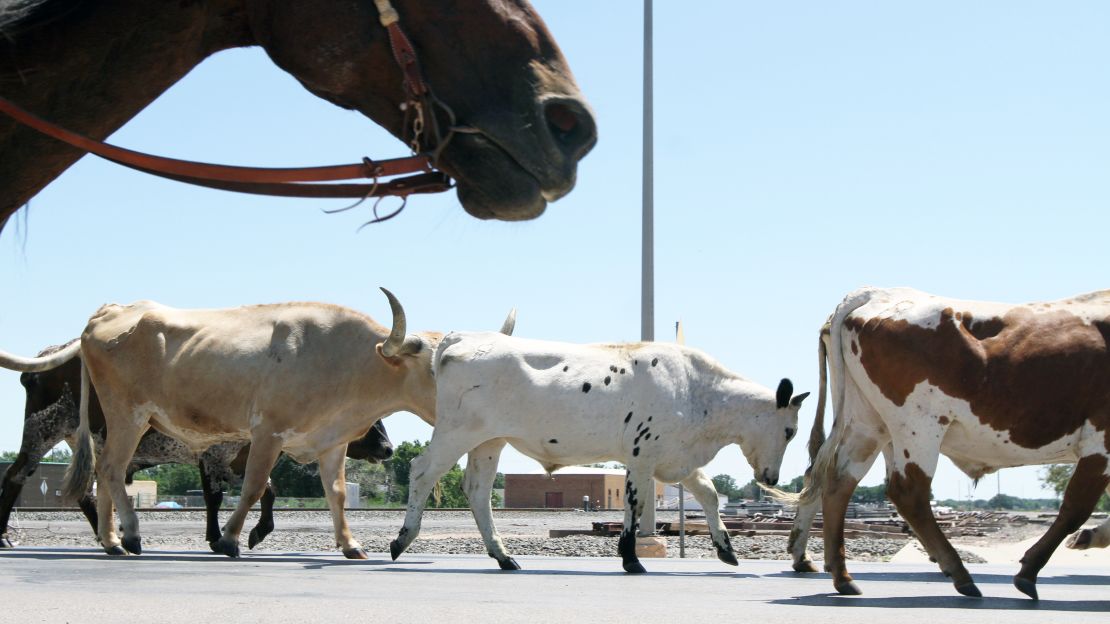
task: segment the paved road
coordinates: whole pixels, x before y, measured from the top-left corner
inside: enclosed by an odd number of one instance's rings
[[[969,566],[986,599],[959,597],[931,564],[854,564],[852,568],[866,595],[854,598],[834,596],[827,575],[796,576],[780,561],[743,561],[738,569],[711,560],[645,559],[649,575],[625,576],[616,558],[517,557],[525,570],[504,574],[486,556],[406,555],[393,564],[386,555],[373,555],[370,561],[350,562],[333,553],[248,554],[238,561],[195,551],[149,551],[138,557],[111,559],[91,549],[24,548],[0,552],[0,622],[145,622],[360,622],[529,622],[665,622],[685,624],[718,620],[820,623],[878,621],[898,624],[984,622],[1110,622],[1110,574],[1090,567],[1048,567],[1040,582],[1041,600],[1035,603],[1020,594],[1009,584],[1014,566],[980,565]]]

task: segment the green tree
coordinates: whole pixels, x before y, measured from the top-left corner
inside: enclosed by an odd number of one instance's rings
[[[18,455],[18,451],[4,451],[0,453],[0,461],[5,462],[13,462],[17,459]]]
[[[783,487],[784,491],[795,492],[795,493],[800,492],[804,486],[804,475],[800,475],[793,479]]]
[[[737,485],[735,479],[726,474],[720,474],[715,476],[711,479],[718,494],[727,495],[729,503],[738,500]]]
[[[176,464],[164,464],[136,472],[134,476],[135,480],[154,480],[157,484],[159,494],[177,496],[184,495],[187,490],[199,490],[201,486],[199,470],[196,465]]]
[[[1042,471],[1040,477],[1042,482],[1047,486],[1051,487],[1058,497],[1062,496],[1065,491],[1074,471],[1074,465],[1070,464],[1056,464],[1046,466]],[[1103,493],[1096,506],[1096,510],[1106,511],[1110,511],[1110,497]]]
[[[886,480],[883,483],[875,486],[858,486],[851,497],[851,501],[862,504],[871,504],[883,502],[887,499],[886,493],[887,487]]]
[[[393,457],[385,463],[386,470],[392,474],[389,501],[406,502],[408,498],[411,461],[425,449],[427,445],[418,441],[410,442],[406,441],[395,447]],[[432,497],[432,507],[468,507],[468,500],[462,487],[464,472],[457,464],[439,480]],[[491,497],[495,505],[500,502],[495,498]]]

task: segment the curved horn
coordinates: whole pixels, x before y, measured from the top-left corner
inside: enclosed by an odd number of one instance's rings
[[[81,345],[81,340],[74,340],[64,348],[47,356],[35,358],[26,358],[0,351],[0,367],[18,372],[40,372],[55,368],[66,362],[79,353]]]
[[[516,318],[516,309],[514,306],[510,311],[503,324],[500,330],[500,333],[511,336],[515,328]]]
[[[394,295],[387,288],[381,287],[380,288],[387,298],[391,308],[393,320],[391,332],[386,341],[382,343],[381,347],[383,355],[387,357],[395,357],[401,354],[406,335],[406,319],[404,311],[400,303]]]

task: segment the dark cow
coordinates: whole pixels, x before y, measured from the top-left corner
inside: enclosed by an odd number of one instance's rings
[[[981,595],[958,555],[938,527],[929,507],[930,486],[940,453],[975,480],[1004,467],[1056,463],[1076,463],[1058,515],[1046,534],[1026,552],[1013,584],[1035,599],[1037,574],[1067,535],[1083,526],[1110,478],[1110,291],[1096,292],[1061,301],[1015,305],[947,299],[906,288],[886,289],[865,288],[849,295],[834,313],[821,343],[822,379],[827,359],[835,418],[830,439],[822,444],[822,413],[825,389],[822,385],[812,443],[818,446],[808,485],[802,492],[790,546],[798,571],[813,569],[804,556],[806,536],[819,499],[823,510],[826,566],[841,594],[860,593],[844,564],[843,518],[851,494],[881,450],[886,454],[890,497],[928,551],[961,594]]]
[[[0,493],[0,548],[12,548],[8,532],[9,517],[25,482],[36,470],[42,457],[62,440],[72,443],[79,422],[78,401],[81,362],[79,356],[50,371],[22,374],[20,379],[27,392],[23,437],[19,454],[5,475]],[[223,499],[223,487],[241,481],[250,444],[243,442],[233,442],[214,445],[199,455],[175,439],[151,429],[143,436],[128,469],[128,482],[135,471],[167,463],[199,464],[203,492],[207,511],[206,540],[214,544],[221,536],[217,514]],[[393,447],[381,421],[377,421],[364,437],[348,444],[347,457],[375,462],[383,461],[392,457]],[[272,509],[275,495],[269,486],[261,501],[261,517],[250,533],[248,544],[252,548],[263,540],[274,528]],[[90,424],[99,440],[105,437],[105,424],[94,389],[90,394]],[[79,499],[78,504],[95,531],[97,527],[97,513],[93,497],[88,493]],[[52,347],[43,351],[40,356],[56,352],[63,347]]]

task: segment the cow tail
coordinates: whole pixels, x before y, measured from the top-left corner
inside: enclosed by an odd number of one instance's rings
[[[812,428],[807,446],[811,467],[818,453],[826,439],[824,425],[824,418],[827,396],[827,351],[826,340],[830,333],[831,319],[822,328],[820,332],[818,349],[819,357],[819,378],[818,397],[814,424]]]
[[[819,347],[820,375],[820,389],[814,426],[810,436],[809,447],[811,465],[807,473],[807,482],[799,496],[800,504],[808,504],[816,502],[827,480],[836,477],[833,473],[843,432],[847,430],[852,415],[844,412],[846,366],[843,347],[843,333],[845,321],[852,312],[866,304],[872,296],[873,289],[865,288],[852,293],[839,305],[826,325],[829,339],[827,348],[825,341],[825,328],[822,329]],[[833,425],[829,440],[825,440],[823,424],[825,401],[825,390],[827,385],[831,385],[833,404]]]
[[[93,442],[89,422],[89,408],[91,383],[87,368],[82,358],[81,369],[81,387],[79,412],[80,416],[79,427],[76,433],[76,448],[63,482],[63,498],[71,502],[76,501],[88,493],[91,488],[95,469]]]

